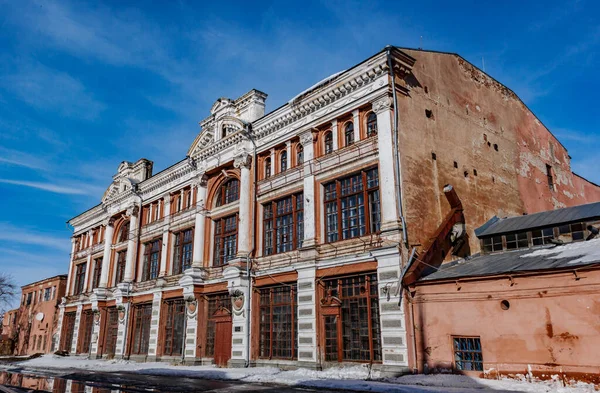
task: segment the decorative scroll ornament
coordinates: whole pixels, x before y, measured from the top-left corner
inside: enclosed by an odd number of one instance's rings
[[[94,309],[93,312],[93,320],[95,325],[99,325],[101,316],[100,314],[100,310],[98,309]]]
[[[244,152],[234,158],[234,167],[237,168],[250,168],[251,163],[252,159],[250,155],[250,154]]]
[[[244,292],[238,289],[232,292],[231,297],[232,301],[233,311],[236,315],[240,315],[244,313],[243,312],[245,301],[245,297]]]
[[[129,217],[135,216],[137,217],[139,213],[139,207],[138,205],[134,205],[127,209],[127,216],[131,216]]]
[[[126,308],[122,305],[118,305],[120,306],[117,306],[118,315],[119,323],[122,324],[124,323],[126,314]]]
[[[389,96],[385,96],[373,102],[373,111],[377,114],[378,114],[391,109],[392,105],[392,100]]]
[[[308,145],[312,144],[314,140],[314,136],[312,132],[312,130],[310,130],[300,135],[300,143],[305,147]]]
[[[197,312],[197,302],[196,298],[192,295],[190,295],[185,299],[186,305],[186,309],[187,315],[189,319],[192,319],[196,316]]]

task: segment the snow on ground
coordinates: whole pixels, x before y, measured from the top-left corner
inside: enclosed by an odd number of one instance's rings
[[[569,262],[569,264],[589,263],[590,262],[600,261],[600,238],[596,239],[593,239],[583,242],[570,243],[550,248],[541,249],[521,256],[522,258],[529,257],[546,255],[550,258],[556,259],[561,258],[579,258]]]
[[[323,371],[304,369],[285,371],[272,367],[223,369],[212,366],[180,366],[157,362],[139,363],[121,360],[91,360],[75,357],[60,357],[52,355],[46,355],[41,357],[18,363],[18,366],[29,369],[42,369],[68,373],[73,369],[106,372],[132,372],[151,375],[165,375],[206,379],[235,380],[251,383],[271,383],[295,386],[329,389],[341,389],[382,393],[386,392],[397,393],[427,393],[456,392],[473,393],[490,392],[507,393],[518,392],[541,393],[589,393],[596,392],[593,385],[581,383],[565,388],[557,381],[540,381],[531,383],[524,380],[501,379],[497,380],[472,378],[461,375],[408,375],[396,378],[381,379],[374,381],[369,379],[378,379],[380,375],[376,372],[370,373],[367,365],[331,368]],[[1,367],[14,367],[15,363]]]

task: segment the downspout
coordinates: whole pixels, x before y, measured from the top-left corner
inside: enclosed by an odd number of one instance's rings
[[[246,273],[248,280],[248,300],[246,320],[246,353],[245,366],[247,369],[250,365],[250,349],[251,331],[250,333],[251,325],[251,309],[253,293],[252,286],[252,279],[250,275],[250,266],[251,262],[250,255],[255,253],[256,245],[256,232],[254,227],[252,230],[252,247],[246,257]],[[253,172],[253,199],[252,212],[253,218],[252,225],[255,227],[257,220],[257,175],[258,167],[256,159],[257,155],[257,146],[251,134],[252,130],[251,123],[246,124],[245,134],[252,143],[253,145],[253,156],[252,160]]]
[[[393,144],[395,160],[394,161],[395,176],[396,192],[398,196],[396,199],[398,212],[399,212],[402,228],[402,237],[405,246],[408,246],[408,239],[405,219],[403,214],[402,197],[402,175],[400,169],[400,160],[399,151],[398,132],[399,114],[394,72],[391,55],[392,46],[387,46],[387,61],[392,82],[393,106],[394,117],[393,122]]]

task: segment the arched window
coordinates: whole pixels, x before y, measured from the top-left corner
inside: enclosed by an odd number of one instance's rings
[[[354,129],[353,124],[354,123],[350,122],[346,124],[345,129],[344,135],[345,137],[345,146],[353,145],[354,141]]]
[[[239,199],[239,179],[230,179],[223,184],[218,191],[216,206],[220,206],[231,203]]]
[[[296,165],[301,165],[303,162],[303,145],[299,143],[296,148]]]
[[[331,131],[329,131],[325,134],[324,143],[324,150],[325,154],[329,154],[329,153],[333,152],[333,136]]]
[[[272,172],[271,167],[271,158],[269,157],[265,159],[265,178],[269,178],[270,177]]]
[[[280,156],[280,172],[283,172],[287,170],[287,151],[283,151]]]
[[[377,118],[376,113],[372,112],[368,114],[367,121],[367,137],[371,137],[372,136],[377,135],[378,130],[377,129]]]

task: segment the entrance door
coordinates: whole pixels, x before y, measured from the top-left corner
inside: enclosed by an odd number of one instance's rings
[[[63,351],[70,352],[71,350],[72,340],[74,332],[74,327],[76,316],[75,312],[64,313],[63,322],[60,350]]]
[[[107,358],[113,358],[115,354],[117,337],[118,333],[118,312],[116,307],[108,307],[107,310],[107,321],[105,329],[105,339],[104,352]]]
[[[227,367],[228,362],[231,357],[232,345],[232,319],[228,310],[222,309],[217,312],[214,319],[215,323],[215,337],[214,360],[215,364],[220,367]]]

